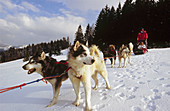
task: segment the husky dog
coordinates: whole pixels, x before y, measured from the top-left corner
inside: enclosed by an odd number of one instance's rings
[[[106,64],[106,60],[109,59],[110,59],[111,63],[111,68],[112,66],[113,68],[116,63],[116,50],[115,45],[108,45],[110,46],[103,51],[104,56],[104,60]],[[113,58],[114,60],[114,66],[113,64]]]
[[[74,103],[73,101],[73,105],[78,106],[80,105],[80,82],[82,82],[85,92],[85,111],[91,111],[91,77],[93,78],[95,82],[95,88],[94,86],[95,91],[98,87],[98,83],[97,74],[99,72],[100,74],[104,79],[106,83],[106,88],[109,89],[110,89],[110,85],[108,80],[108,76],[105,64],[104,63],[99,57],[99,51],[97,47],[96,46],[92,46],[90,49],[85,45],[81,44],[78,40],[70,49],[69,53],[68,54],[68,63],[71,68],[68,72],[69,77],[73,85],[74,90],[76,94],[76,99]],[[95,56],[94,54],[95,52]]]
[[[45,77],[54,76],[54,75],[63,73],[61,76],[59,77],[48,79],[46,80],[50,83],[51,83],[53,90],[53,99],[49,105],[46,107],[49,107],[57,103],[58,96],[60,91],[60,88],[62,84],[62,81],[65,81],[68,77],[68,73],[64,73],[63,72],[69,67],[63,63],[67,62],[63,60],[59,62],[62,62],[58,64],[56,64],[56,60],[53,58],[46,56],[44,52],[42,52],[41,55],[36,55],[31,58],[30,59],[28,63],[23,66],[24,71],[25,70],[28,70],[28,74],[31,74],[35,72],[39,73],[41,76]]]
[[[130,61],[131,53],[133,50],[133,44],[131,42],[127,45],[129,46],[125,46],[124,44],[120,47],[118,52],[119,64],[119,68],[121,68],[121,59],[124,58],[124,64],[123,68],[126,68],[126,60],[128,56],[128,62],[130,65]]]

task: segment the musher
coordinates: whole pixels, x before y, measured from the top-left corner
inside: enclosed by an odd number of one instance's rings
[[[147,48],[147,43],[148,35],[146,31],[145,32],[144,28],[141,28],[141,30],[138,34],[137,40],[137,44],[140,44],[141,42],[145,43],[145,44]]]

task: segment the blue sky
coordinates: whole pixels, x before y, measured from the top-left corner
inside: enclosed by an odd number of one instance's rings
[[[34,43],[47,42],[69,36],[71,41],[73,41],[75,36],[75,32],[76,32],[79,25],[82,25],[84,31],[88,23],[91,25],[95,23],[101,9],[105,7],[107,3],[109,7],[113,6],[116,8],[119,2],[121,2],[122,6],[125,0],[0,0],[0,43],[3,43],[11,45],[25,45]]]

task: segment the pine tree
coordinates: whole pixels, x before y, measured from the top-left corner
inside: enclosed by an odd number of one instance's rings
[[[101,41],[103,35],[103,31],[104,27],[103,28],[104,22],[103,24],[104,18],[104,9],[102,9],[97,19],[96,23],[95,32],[95,36],[94,40],[95,44],[100,45],[99,41]]]
[[[126,0],[122,8],[122,14],[125,15],[129,13],[132,13],[130,12],[134,9],[133,8],[132,0]]]
[[[87,41],[90,35],[90,25],[88,24],[86,28],[86,30],[84,36]]]
[[[118,18],[119,20],[122,13],[121,3],[119,1],[118,7],[116,11],[117,20]]]
[[[88,41],[90,47],[90,45],[92,45],[94,37],[94,26],[93,25],[91,26],[88,24],[86,28],[85,34],[84,35],[86,36],[84,36],[87,41]]]
[[[77,31],[75,34],[75,38],[74,43],[77,41],[79,41],[79,42],[84,44],[86,40],[85,39],[83,35],[83,32],[80,24]]]
[[[25,50],[25,52],[23,62],[25,62],[29,60],[30,54],[28,50]]]
[[[95,30],[95,35],[94,33],[95,37],[94,40],[97,45],[102,46],[102,44],[109,41],[110,37],[110,33],[108,33],[109,31],[108,27],[109,27],[110,23],[109,21],[110,9],[107,4],[105,7],[106,8],[103,8],[99,15],[98,19],[97,20]]]

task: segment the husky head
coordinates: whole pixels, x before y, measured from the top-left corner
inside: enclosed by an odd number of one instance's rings
[[[41,73],[42,69],[42,64],[46,57],[45,52],[42,52],[40,56],[37,55],[32,57],[33,58],[30,58],[29,62],[22,67],[24,70],[28,70],[28,74],[32,74],[34,72]]]
[[[90,51],[88,47],[89,46],[84,45],[80,43],[79,42],[78,40],[71,48],[70,50],[69,57],[67,58],[75,60],[73,61],[79,63],[77,64],[89,65],[93,64],[95,61],[91,55],[90,56]]]
[[[109,45],[110,48],[114,50],[115,50],[115,45],[111,45],[113,44]]]
[[[125,53],[129,53],[129,48],[125,45],[123,43],[119,50],[120,55],[121,54]]]

